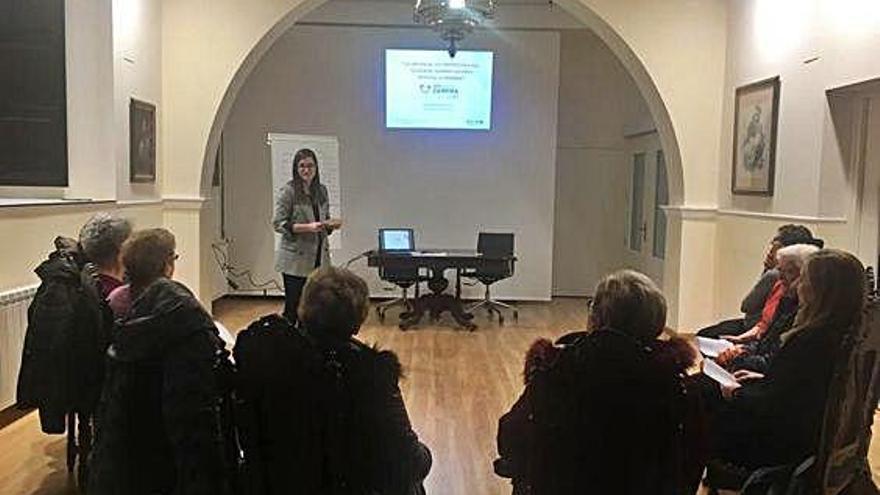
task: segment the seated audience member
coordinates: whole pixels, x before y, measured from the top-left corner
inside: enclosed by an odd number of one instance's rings
[[[79,243],[87,260],[95,265],[101,296],[106,299],[112,291],[123,284],[124,270],[121,258],[121,248],[124,241],[131,235],[132,227],[129,220],[106,213],[98,213],[88,220],[80,230]]]
[[[223,494],[229,492],[220,415],[222,399],[218,369],[227,369],[226,355],[212,320],[191,292],[183,285],[171,280],[176,258],[174,236],[163,228],[135,232],[123,245],[123,263],[130,282],[111,293],[110,302],[120,319],[108,355],[107,374],[98,412],[100,418],[89,483],[89,494]]]
[[[798,297],[797,292],[802,268],[808,256],[819,250],[816,246],[804,244],[798,244],[780,249],[777,254],[779,276],[766,302],[761,318],[751,330],[738,336],[721,336],[738,344],[721,354],[717,359],[718,363],[731,370],[746,369],[762,372],[766,371],[770,362],[781,345],[781,335],[791,328],[798,309]]]
[[[759,280],[742,301],[741,307],[744,317],[726,320],[714,325],[700,330],[696,334],[703,337],[717,338],[723,335],[739,335],[754,328],[755,324],[759,322],[765,309],[765,304],[779,276],[776,253],[779,249],[797,244],[809,244],[821,249],[824,245],[824,241],[814,238],[810,230],[801,225],[787,224],[779,227],[777,233],[769,243],[763,262],[764,270]]]
[[[804,266],[799,287],[800,308],[792,329],[782,335],[782,346],[765,374],[744,370],[734,373],[739,383],[722,389],[722,394],[728,402],[717,425],[717,456],[748,468],[799,462],[814,452],[818,443],[836,352],[844,336],[860,323],[865,299],[864,266],[852,255],[843,251],[827,249],[811,255]]]
[[[699,478],[701,465],[694,475],[687,470],[686,436],[690,432],[685,424],[688,407],[683,378],[684,370],[694,362],[696,352],[682,341],[663,342],[657,339],[665,327],[666,305],[663,295],[649,278],[637,272],[625,270],[607,276],[597,285],[590,316],[591,332],[567,335],[560,339],[561,348],[539,340],[527,354],[525,391],[511,409],[499,420],[498,441],[499,459],[495,461],[495,472],[501,476],[512,478],[514,494],[550,495],[585,494],[681,494]]]
[[[368,314],[368,290],[364,281],[348,270],[322,266],[308,277],[298,308],[299,327],[293,327],[287,320],[275,315],[261,318],[239,334],[234,351],[238,374],[238,397],[242,404],[238,414],[249,494],[389,494],[412,495],[423,493],[422,482],[430,470],[431,454],[412,429],[398,384],[402,367],[392,351],[380,351],[354,338]]]

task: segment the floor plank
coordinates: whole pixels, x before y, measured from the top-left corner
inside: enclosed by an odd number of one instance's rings
[[[358,337],[365,342],[394,350],[404,365],[406,376],[401,386],[414,427],[434,455],[434,466],[425,484],[429,494],[501,495],[510,492],[509,484],[492,473],[491,463],[495,456],[495,436],[498,419],[510,406],[522,389],[522,358],[527,347],[538,337],[554,338],[566,332],[583,328],[586,317],[584,300],[561,298],[548,303],[523,303],[520,307],[520,322],[515,322],[509,316],[504,327],[488,321],[484,312],[477,315],[478,330],[472,333],[455,329],[454,324],[448,317],[406,332],[398,331],[395,322],[396,312],[390,311],[386,322],[380,322],[372,312]],[[65,440],[63,436],[49,436],[41,434],[36,413],[31,413],[0,430],[0,494],[64,495],[76,493],[64,467]],[[233,332],[240,330],[257,317],[281,309],[281,299],[233,298],[220,300],[214,309],[219,320]],[[880,461],[880,448],[875,441],[871,447],[870,458],[873,466]]]

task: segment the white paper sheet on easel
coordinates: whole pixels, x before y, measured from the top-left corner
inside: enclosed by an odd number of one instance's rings
[[[699,350],[704,356],[715,358],[719,356],[723,352],[735,346],[727,340],[707,338],[698,336],[696,338]]]
[[[735,377],[711,359],[705,359],[703,362],[703,373],[707,376],[723,386],[732,386],[738,384],[738,383]]]
[[[328,189],[330,218],[343,218],[342,207],[339,153],[339,146],[338,139],[334,136],[304,135],[276,133],[268,133],[268,140],[271,150],[273,191],[277,192],[281,187],[291,179],[292,169],[292,159],[297,150],[304,148],[313,149],[318,159],[319,171],[321,183]],[[341,249],[344,229],[329,236],[329,249],[333,251]],[[279,237],[276,233],[276,247]]]

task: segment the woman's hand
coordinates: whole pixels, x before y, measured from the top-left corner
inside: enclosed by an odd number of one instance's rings
[[[759,337],[761,332],[758,326],[756,325],[743,334],[737,335],[721,335],[720,338],[736,344],[746,343],[755,340]]]
[[[734,384],[724,384],[720,385],[722,397],[727,400],[731,400],[738,389],[742,387],[740,383],[736,383]]]
[[[321,222],[312,222],[306,225],[310,226],[309,227],[309,232],[318,233],[324,230],[324,224]]]
[[[720,353],[716,359],[716,362],[723,367],[727,366],[736,358],[741,355],[745,352],[745,347],[741,345],[734,345],[734,346],[725,350]]]
[[[743,369],[737,371],[733,373],[734,378],[740,383],[762,379],[764,378],[764,374],[749,370]]]

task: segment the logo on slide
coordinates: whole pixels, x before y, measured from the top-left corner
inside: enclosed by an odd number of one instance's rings
[[[431,92],[432,86],[433,85],[427,84],[419,84],[419,89],[423,94],[427,94]]]

